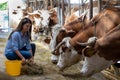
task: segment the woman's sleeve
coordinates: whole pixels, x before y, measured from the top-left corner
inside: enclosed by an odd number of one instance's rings
[[[18,42],[19,39],[18,34],[14,32],[11,37],[12,37],[12,46],[14,51],[19,49],[19,42],[18,44],[19,40]]]

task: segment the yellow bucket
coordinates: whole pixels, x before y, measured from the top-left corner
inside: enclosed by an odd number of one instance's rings
[[[11,76],[19,76],[21,71],[21,65],[22,67],[21,62],[22,61],[14,60],[7,60],[6,62],[5,60],[6,72]]]

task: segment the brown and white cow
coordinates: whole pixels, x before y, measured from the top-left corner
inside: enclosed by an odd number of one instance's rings
[[[86,15],[81,15],[80,17],[70,22],[62,27],[59,25],[54,26],[54,28],[52,30],[52,38],[50,42],[50,48],[53,54],[52,56],[51,57],[52,62],[55,63],[58,61],[59,55],[59,51],[57,50],[53,53],[53,52],[55,49],[58,43],[60,43],[62,40],[64,38],[70,36],[68,37],[72,37],[76,34],[81,30],[83,29],[84,24],[86,24],[88,20],[87,21]]]
[[[31,13],[27,13],[29,14],[26,16],[24,16],[30,18],[33,23],[33,34],[32,32],[33,36],[33,40],[34,40],[34,36],[37,37],[38,37],[38,36],[41,31],[42,34],[45,30],[46,29],[50,28],[49,27],[49,25],[53,24],[57,24],[53,21],[56,20],[55,16],[52,16],[56,14],[55,11],[54,9],[54,11],[44,10],[36,10]],[[51,21],[52,19],[52,23]],[[53,17],[54,17],[54,18],[53,19]]]
[[[64,70],[65,68],[70,66],[78,62],[80,60],[76,58],[77,54],[78,56],[81,55],[82,55],[82,51],[84,47],[78,44],[78,42],[83,43],[81,42],[86,42],[90,37],[95,36],[95,37],[91,39],[96,40],[96,36],[99,39],[100,38],[105,35],[106,35],[106,33],[115,27],[119,24],[120,24],[120,9],[118,8],[108,8],[104,10],[100,13],[94,17],[93,17],[91,21],[87,24],[86,25],[83,31],[84,32],[81,32],[77,34],[72,38],[68,37],[64,38],[62,42],[59,44],[57,45],[61,45],[56,47],[59,48],[60,48],[60,54],[61,52],[57,66],[61,69],[59,70]],[[81,71],[80,71],[82,75],[87,76],[91,75],[100,71],[106,68],[112,64],[113,64],[113,61],[106,60],[106,58],[102,56],[95,54],[89,57],[92,59],[86,60],[87,59],[89,58],[85,58],[85,60],[83,66]],[[99,63],[102,62],[101,64],[96,64]],[[96,61],[94,60],[97,59]],[[98,60],[99,58],[99,62]],[[88,62],[89,60],[89,64]],[[93,41],[92,42],[93,44]]]
[[[50,42],[50,47],[51,51],[54,51],[56,47],[58,43],[62,41],[63,37],[64,38],[69,36],[72,37],[76,34],[81,30],[85,29],[84,28],[83,26],[88,23],[89,19],[88,17],[89,15],[89,10],[85,10],[87,11],[85,12],[80,15],[79,14],[79,10],[77,11],[72,14],[67,18],[66,18],[64,26],[61,28],[60,27],[62,26],[58,25],[55,25],[59,27],[54,27],[52,32],[53,36]],[[59,56],[59,52],[57,49],[56,52],[54,52],[54,53],[51,57],[52,62],[53,62],[57,63]],[[95,16],[96,14],[97,16],[98,11],[95,6],[93,10]],[[48,42],[47,39],[46,42]],[[75,34],[74,33],[75,31]],[[67,36],[66,35],[67,33]]]

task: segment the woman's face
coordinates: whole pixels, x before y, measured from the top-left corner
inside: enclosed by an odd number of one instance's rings
[[[27,23],[23,25],[23,30],[21,31],[25,32],[29,31],[31,24],[29,23]]]

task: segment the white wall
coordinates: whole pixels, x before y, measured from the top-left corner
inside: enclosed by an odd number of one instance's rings
[[[14,27],[18,25],[16,24],[18,24],[20,20],[18,19],[20,19],[22,15],[21,16],[20,10],[24,9],[25,9],[27,5],[25,4],[24,0],[10,0],[8,1],[9,5],[8,3],[9,7],[9,25],[10,27]],[[12,14],[14,10],[18,10],[18,12],[20,13],[16,14],[18,15]],[[21,6],[21,8],[19,10],[17,7],[17,6]]]
[[[7,2],[9,0],[0,0],[0,3]]]
[[[1,10],[0,13],[0,26],[1,32],[8,32],[8,10],[7,9],[5,10]],[[0,3],[3,3],[9,1],[7,0],[0,0]]]

